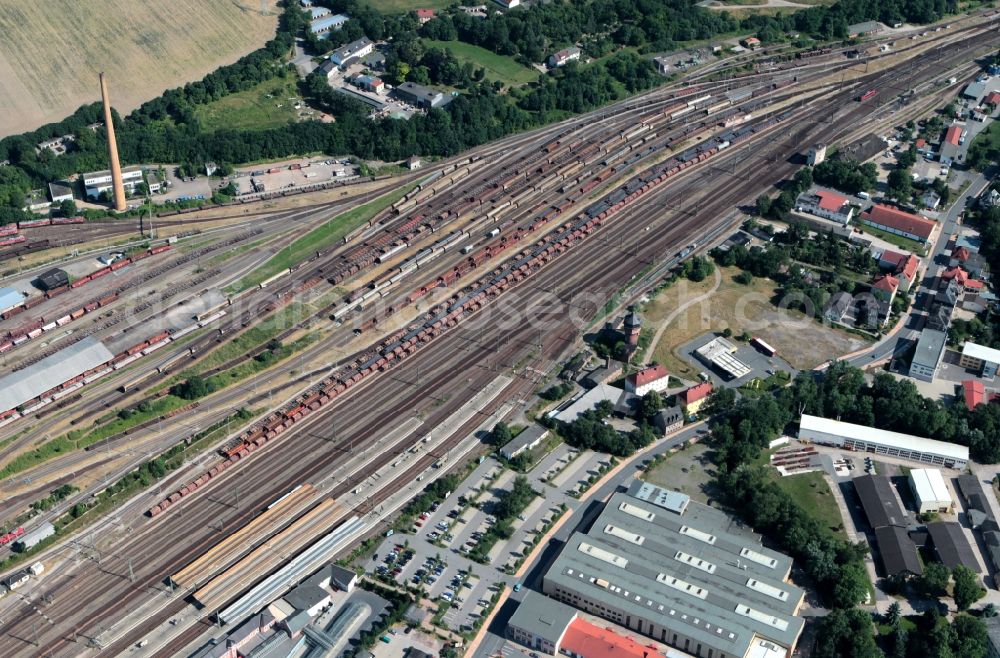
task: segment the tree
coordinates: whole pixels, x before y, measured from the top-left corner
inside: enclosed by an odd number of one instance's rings
[[[653,418],[659,410],[664,407],[664,403],[662,397],[658,391],[650,391],[642,396],[639,407],[639,415],[643,418],[648,420]]]
[[[59,212],[62,217],[75,217],[77,214],[77,208],[75,202],[72,200],[67,199],[60,202],[59,207]]]
[[[980,586],[979,577],[970,569],[962,565],[958,565],[952,572],[952,577],[954,581],[953,596],[958,610],[963,611],[967,610],[973,603],[983,597],[986,593],[985,589]]]
[[[895,626],[900,623],[901,615],[901,607],[898,602],[894,601],[889,607],[883,617],[885,623],[891,626]]]
[[[755,207],[756,214],[762,217],[768,216],[770,214],[771,204],[771,199],[766,195],[761,195],[756,198]]]
[[[509,427],[504,422],[498,422],[490,432],[489,439],[490,444],[496,447],[503,447],[512,440],[513,435]]]
[[[951,638],[950,647],[955,658],[982,658],[987,655],[989,643],[987,630],[985,624],[981,619],[966,614],[956,615],[951,627]]]
[[[944,595],[950,580],[950,573],[946,566],[938,562],[931,562],[925,566],[923,574],[920,578],[919,585],[924,594],[928,596],[937,597]]]
[[[889,173],[887,178],[888,194],[898,199],[903,200],[909,199],[913,192],[912,181],[912,173],[907,169],[895,169]]]
[[[981,613],[981,617],[986,618],[997,617],[997,609],[994,603],[987,603],[982,609]]]
[[[211,382],[198,375],[193,375],[185,381],[171,387],[170,393],[186,400],[195,400],[210,394],[216,389]]]
[[[881,658],[882,654],[875,642],[871,618],[866,611],[856,608],[846,610],[835,609],[820,620],[816,634],[816,650],[812,655],[816,658]]]

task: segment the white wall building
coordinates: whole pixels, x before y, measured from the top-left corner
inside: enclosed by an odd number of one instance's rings
[[[954,502],[939,469],[912,469],[909,475],[909,484],[917,502],[918,512],[922,514],[930,512],[951,512],[954,506]]]
[[[969,460],[969,451],[967,447],[915,436],[803,414],[800,419],[799,439],[840,447],[855,451],[900,458],[952,468],[964,468]]]
[[[96,199],[103,192],[112,193],[112,176],[110,170],[85,173],[82,176],[87,197]],[[136,165],[122,168],[122,177],[123,185],[128,192],[132,192],[136,186],[143,182],[143,175],[142,168]]]

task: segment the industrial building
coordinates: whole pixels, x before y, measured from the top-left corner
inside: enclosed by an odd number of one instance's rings
[[[423,109],[440,108],[447,104],[452,98],[449,94],[411,82],[406,82],[396,87],[396,93],[404,100],[414,105]]]
[[[55,529],[52,523],[48,522],[44,522],[36,528],[23,535],[14,543],[21,551],[28,550],[36,546],[43,541],[55,534]]]
[[[954,502],[939,469],[912,469],[909,474],[909,483],[917,504],[917,511],[922,514],[932,512],[951,512],[954,507]]]
[[[82,174],[86,197],[96,199],[103,193],[111,193],[113,189],[113,173],[109,170],[91,172]],[[142,168],[135,165],[122,168],[121,173],[123,186],[129,193],[134,193],[136,187],[144,182]]]
[[[799,439],[840,447],[860,452],[866,452],[952,468],[962,469],[966,466],[969,460],[969,451],[968,447],[890,431],[803,414],[800,419]]]
[[[329,58],[333,63],[339,66],[343,66],[351,61],[365,56],[371,53],[374,48],[374,43],[365,36],[334,51]]]
[[[508,459],[513,459],[525,451],[537,446],[550,433],[547,429],[536,423],[532,423],[515,437],[508,443],[500,449],[501,454]]]
[[[64,201],[74,201],[73,187],[67,183],[60,181],[48,183],[49,195],[53,203],[60,203]]]
[[[63,286],[68,285],[69,281],[68,274],[63,270],[55,268],[42,273],[38,278],[39,286],[44,290],[48,291]]]
[[[51,390],[55,387],[111,360],[114,356],[102,343],[91,335],[22,369],[0,377],[0,412],[15,409],[27,402]]]
[[[593,409],[600,401],[607,401],[616,406],[619,401],[626,393],[623,389],[605,384],[600,384],[581,395],[567,407],[554,415],[558,420],[569,423],[574,421],[586,411]]]
[[[937,225],[934,221],[888,206],[876,204],[867,212],[861,215],[862,222],[867,225],[925,244],[929,241]]]
[[[814,193],[804,193],[798,198],[797,203],[800,210],[817,216],[835,221],[846,226],[852,218],[854,210],[849,203],[847,197],[826,190],[819,190]]]
[[[552,655],[558,654],[562,641],[571,622],[577,618],[577,612],[570,606],[546,597],[533,591],[528,591],[509,620],[506,631],[508,638],[530,648]]]
[[[17,290],[13,288],[4,287],[0,289],[0,313],[20,305],[24,302],[24,296]]]
[[[368,75],[359,75],[354,80],[355,84],[366,91],[378,94],[381,94],[385,92],[385,83],[379,78]]]
[[[920,334],[908,373],[910,377],[923,381],[932,382],[936,375],[937,369],[942,359],[947,342],[947,334],[946,330],[930,328],[924,328]]]
[[[987,347],[970,342],[966,342],[963,347],[961,357],[959,362],[961,367],[974,371],[982,377],[988,379],[993,379],[997,376],[998,365],[1000,365],[1000,350]]]
[[[874,532],[876,548],[886,576],[910,576],[922,574],[922,567],[918,556],[917,547],[907,532],[908,518],[887,476],[865,475],[853,479],[852,483],[868,522]]]
[[[644,395],[649,392],[661,392],[669,389],[669,382],[670,378],[667,369],[661,365],[654,365],[645,368],[627,377],[624,390],[634,393],[639,396]]]
[[[708,365],[713,366],[732,379],[738,379],[751,373],[751,369],[735,356],[737,349],[736,345],[721,337],[717,337],[705,345],[697,349],[695,353],[700,359]]]
[[[940,562],[941,562],[951,570],[960,565],[964,566],[976,573],[981,573],[982,570],[960,524],[956,522],[935,522],[927,524],[927,530],[933,545],[934,552]]]
[[[553,598],[701,658],[783,658],[793,652],[804,624],[797,614],[805,592],[788,582],[792,559],[761,545],[761,537],[719,510],[690,500],[689,496],[635,480],[625,493],[614,493],[588,532],[574,532],[544,577],[543,592]]]
[[[325,8],[313,7],[313,18],[310,23],[310,32],[314,34],[324,34],[333,30],[339,30],[350,20],[349,16],[343,14],[329,15],[330,11]],[[317,15],[316,10],[323,10]]]

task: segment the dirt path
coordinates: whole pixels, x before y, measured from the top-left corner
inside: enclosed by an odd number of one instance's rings
[[[681,305],[662,321],[647,349],[645,357],[652,353],[660,341],[664,332],[674,319],[693,305],[706,300],[712,296],[719,288],[722,282],[722,278],[719,268],[714,268],[714,285],[709,291],[689,300]]]

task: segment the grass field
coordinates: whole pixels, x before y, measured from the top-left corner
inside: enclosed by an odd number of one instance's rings
[[[288,268],[293,264],[304,260],[315,251],[324,249],[337,242],[342,240],[344,236],[399,199],[412,189],[417,184],[412,184],[398,189],[389,194],[330,218],[327,222],[292,243],[250,274],[228,288],[227,292],[237,292],[256,285]]]
[[[113,106],[124,114],[169,88],[202,78],[205,74],[263,45],[274,34],[276,23],[275,0],[268,0],[270,15],[260,16],[258,0],[234,0],[230,2],[207,2],[203,0],[173,0],[167,3],[150,0],[48,0],[44,2],[25,2],[21,0],[0,0],[0,117],[0,136],[22,132],[65,117],[82,104],[99,101],[98,71],[107,73]]]
[[[771,471],[775,473],[778,486],[791,496],[810,516],[819,522],[821,526],[832,534],[842,539],[847,540],[843,519],[829,486],[821,471],[812,472],[784,477],[777,476],[776,471]]]
[[[866,343],[859,337],[827,327],[796,312],[779,310],[772,303],[777,285],[769,279],[755,278],[749,287],[735,282],[732,278],[740,271],[735,268],[721,268],[722,282],[718,290],[709,298],[688,308],[673,320],[663,334],[658,344],[652,347],[652,359],[662,364],[681,377],[692,377],[697,371],[677,353],[676,348],[709,331],[720,331],[728,327],[737,336],[746,331],[759,336],[776,348],[781,356],[798,369],[811,369],[831,358],[860,349]],[[714,283],[713,277],[697,284],[683,279],[660,293],[643,311],[646,326],[657,327],[683,303],[710,291]]]
[[[498,80],[510,86],[519,86],[536,80],[540,74],[538,71],[522,65],[510,57],[499,55],[478,46],[458,41],[440,41],[424,39],[424,44],[429,48],[447,49],[461,62],[470,62],[485,69],[487,77],[492,80]]]
[[[294,108],[294,101],[289,99],[299,98],[294,78],[270,80],[243,92],[235,93],[208,104],[196,107],[196,115],[205,129],[214,130],[223,128],[237,130],[262,130],[280,126],[297,120],[299,111]]]

